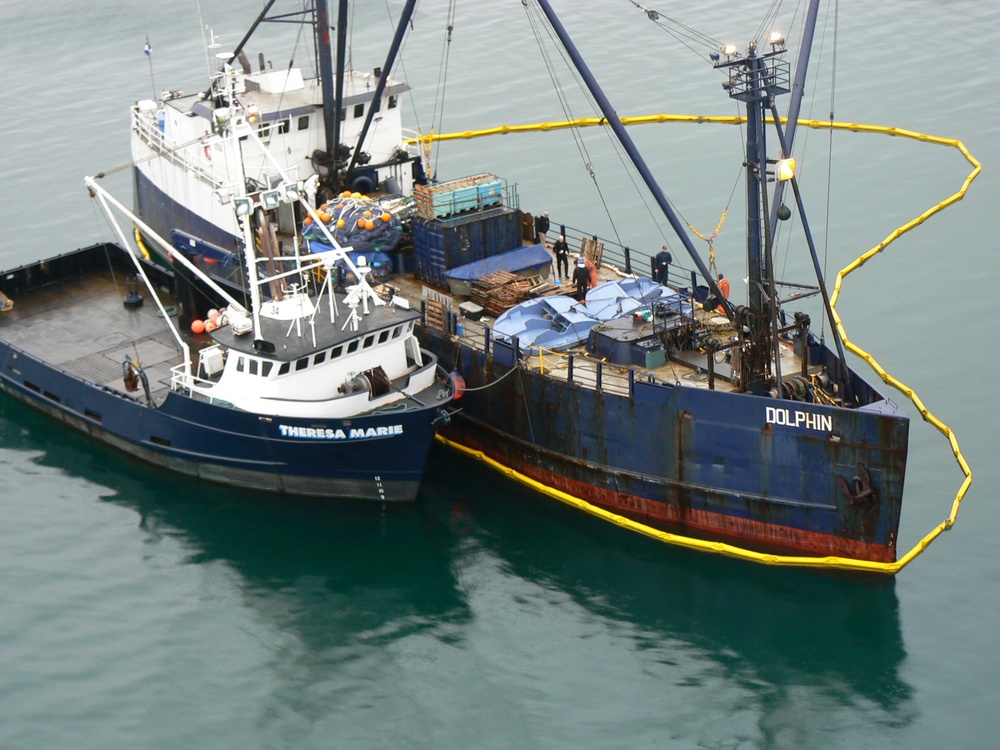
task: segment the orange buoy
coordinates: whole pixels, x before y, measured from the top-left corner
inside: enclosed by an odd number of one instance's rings
[[[459,371],[453,370],[449,375],[449,380],[453,389],[453,400],[460,400],[464,394],[466,386],[464,378]]]
[[[200,319],[196,319],[191,321],[190,327],[192,332],[196,334],[200,334],[205,332],[205,322]]]
[[[390,213],[389,212],[386,212],[382,213],[381,218],[384,223],[388,223],[390,222],[392,217]]]
[[[217,329],[218,327],[217,323],[213,320],[210,320],[204,323],[204,332],[210,333]]]

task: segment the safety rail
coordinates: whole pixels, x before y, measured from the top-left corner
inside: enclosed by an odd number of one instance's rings
[[[516,337],[510,342],[494,337],[492,327],[483,323],[464,318],[454,311],[448,310],[445,317],[445,333],[461,338],[463,344],[486,354],[492,354],[495,360],[513,368],[517,364],[589,389],[632,396],[636,380],[655,384],[668,385],[672,384],[636,367],[611,363],[575,352],[559,352],[542,348],[533,348],[533,353],[525,353],[521,351]],[[425,306],[422,310],[424,326],[430,325]]]
[[[580,253],[587,242],[597,242],[603,246],[603,253],[599,267],[610,266],[627,276],[641,276],[653,278],[653,262],[658,249],[649,251],[636,249],[565,224],[550,220],[550,228],[546,238],[546,244],[550,245],[560,234],[564,236],[572,256]],[[681,286],[690,285],[690,289],[697,288],[696,271],[680,259],[678,253],[672,253],[673,258],[668,271],[667,284]]]
[[[231,406],[231,403],[225,400],[216,398],[212,395],[211,391],[215,384],[213,381],[188,373],[186,365],[182,363],[171,368],[171,390],[187,394],[192,396],[196,395],[200,396],[210,403],[218,405]]]
[[[946,438],[963,476],[947,517],[923,537],[907,552],[894,563],[871,562],[835,556],[811,557],[762,553],[719,542],[710,542],[661,531],[595,506],[581,499],[539,483],[499,463],[485,455],[438,436],[439,440],[458,450],[469,454],[542,493],[613,523],[670,544],[773,566],[817,568],[894,575],[915,559],[944,531],[951,529],[956,521],[960,506],[972,482],[972,472],[962,453],[954,431],[932,414],[913,390],[884,370],[873,356],[849,340],[836,308],[836,302],[844,279],[901,236],[964,197],[974,179],[981,173],[981,165],[960,140],[928,135],[898,128],[854,123],[799,119],[798,125],[814,129],[843,130],[908,138],[930,144],[956,148],[973,168],[957,191],[892,232],[880,243],[861,255],[838,273],[831,301],[837,332],[847,348],[864,359],[884,381],[907,397],[925,420]],[[607,127],[605,118],[581,118],[574,120],[518,125],[503,125],[488,129],[422,136],[419,141],[427,150],[431,142],[467,139],[497,135],[592,127]],[[656,114],[621,118],[624,125],[660,123],[718,124],[741,125],[747,120],[742,116],[716,116]],[[626,257],[623,249],[621,257],[623,264]]]
[[[173,164],[180,166],[196,175],[200,180],[214,188],[221,187],[223,183],[210,172],[196,162],[184,156],[183,149],[198,143],[199,139],[186,144],[169,145],[163,135],[154,119],[144,114],[134,105],[131,110],[133,127],[143,142],[159,155]]]

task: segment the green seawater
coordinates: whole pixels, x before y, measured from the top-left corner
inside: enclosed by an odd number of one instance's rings
[[[965,199],[903,238],[845,282],[838,306],[850,337],[911,388],[954,431],[975,478],[955,525],[894,580],[771,568],[665,546],[554,503],[441,446],[435,446],[417,505],[403,508],[299,500],[214,487],[143,465],[0,397],[0,748],[575,748],[996,748],[1000,743],[995,632],[1000,613],[996,445],[998,338],[992,299],[1000,251],[1000,129],[990,53],[1000,43],[1000,7],[971,0],[838,4],[836,94],[831,96],[832,28],[819,37],[805,117],[891,125],[962,141],[984,167]],[[56,0],[46,6],[0,3],[5,66],[0,137],[0,267],[7,268],[111,237],[80,178],[128,162],[128,104],[164,87],[198,90],[205,78],[199,25],[210,25],[229,47],[239,40],[254,9],[235,1],[184,3],[136,6],[103,0],[82,5]],[[971,168],[957,151],[901,139],[843,134],[827,149],[824,133],[801,130],[815,156],[802,178],[829,275],[959,188]],[[437,146],[435,160],[443,177],[493,171],[518,184],[523,208],[655,250],[663,241],[603,136],[594,131],[583,158],[570,138],[554,133]],[[708,64],[653,25],[628,2],[555,3],[620,112],[734,114]],[[449,62],[445,131],[564,118],[519,1],[458,5]],[[708,234],[728,204],[734,214],[714,245],[721,265],[735,264],[741,240],[738,129],[672,125],[639,127],[632,133],[686,219]],[[962,479],[948,441],[907,405],[913,419],[900,548],[905,551],[947,516]],[[448,5],[437,0],[421,4],[403,57],[413,93],[403,104],[429,123]],[[657,9],[724,42],[749,37],[766,9],[715,1]],[[390,30],[381,4],[358,4],[352,52],[358,67],[380,65]],[[797,247],[781,250],[781,269],[792,279],[809,270]],[[606,219],[584,162],[590,159],[616,219]],[[105,178],[128,203],[128,170]],[[153,79],[142,49],[147,33],[153,48]],[[572,116],[592,114],[570,93]]]

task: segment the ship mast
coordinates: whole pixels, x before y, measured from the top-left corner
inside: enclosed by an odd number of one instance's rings
[[[772,237],[767,200],[766,186],[769,178],[766,139],[766,118],[776,96],[790,91],[789,65],[784,59],[784,40],[773,37],[770,52],[760,53],[756,42],[749,43],[746,54],[739,54],[735,45],[727,45],[722,51],[725,58],[714,65],[729,75],[723,86],[732,98],[742,103],[746,110],[746,172],[748,307],[737,309],[736,323],[744,333],[740,379],[745,389],[762,394],[767,393],[780,378],[780,362],[777,356],[777,308],[772,261]]]

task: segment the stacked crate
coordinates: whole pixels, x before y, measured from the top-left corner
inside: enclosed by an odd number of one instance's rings
[[[502,205],[504,189],[501,179],[491,174],[481,174],[432,185],[418,185],[414,187],[414,199],[418,216],[428,221],[457,215],[470,211],[478,211]]]
[[[540,276],[524,277],[504,271],[497,271],[479,279],[472,284],[472,301],[483,308],[486,315],[496,317],[507,310],[528,299],[550,293],[549,288],[556,289],[553,285],[543,282]]]

